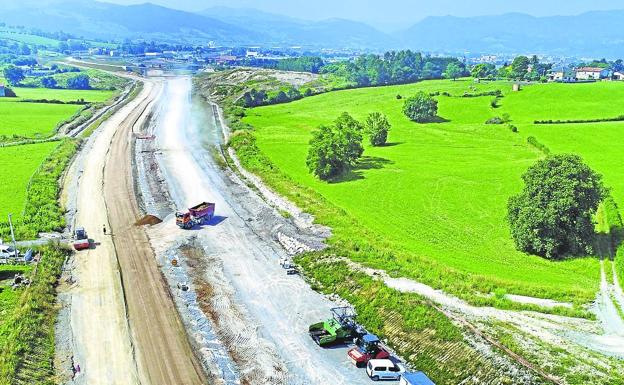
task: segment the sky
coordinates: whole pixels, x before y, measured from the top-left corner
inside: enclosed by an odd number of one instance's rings
[[[195,11],[217,6],[255,8],[265,11],[304,19],[317,20],[331,18],[342,18],[366,22],[384,30],[398,29],[413,24],[428,16],[440,16],[444,15],[465,16],[491,15],[512,12],[528,13],[535,16],[572,15],[594,10],[606,10],[618,7],[612,2],[595,2],[583,0],[425,0],[99,0],[121,4],[132,4],[150,2],[174,8]]]

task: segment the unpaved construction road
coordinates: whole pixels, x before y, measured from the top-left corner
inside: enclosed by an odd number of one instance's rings
[[[242,189],[233,188],[205,145],[218,135],[215,120],[199,122],[192,116],[190,97],[191,83],[189,78],[168,80],[156,131],[158,147],[160,152],[159,163],[166,178],[169,191],[176,205],[182,209],[204,201],[216,202],[216,220],[209,225],[192,231],[177,229],[172,216],[148,231],[157,252],[165,252],[177,244],[193,241],[199,245],[206,263],[198,268],[200,276],[194,281],[203,281],[213,297],[207,299],[215,329],[237,364],[241,383],[256,384],[364,384],[369,382],[364,370],[356,368],[348,359],[345,348],[321,349],[308,336],[307,329],[310,324],[329,317],[331,308],[337,305],[314,291],[298,276],[287,276],[278,261],[287,254],[273,241],[259,235],[253,222],[261,220],[254,211],[267,205]]]
[[[142,125],[162,90],[162,81],[146,81],[144,89],[137,98],[116,113],[99,128],[69,172],[80,175],[76,195],[76,225],[84,226],[95,244],[93,249],[76,254],[72,276],[76,283],[70,291],[73,363],[81,369],[72,380],[75,384],[124,384],[194,385],[206,383],[201,367],[193,353],[173,302],[156,263],[144,229],[133,225],[140,216],[135,195],[132,160],[132,136],[134,128]]]

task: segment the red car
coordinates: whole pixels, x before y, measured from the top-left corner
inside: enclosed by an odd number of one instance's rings
[[[382,347],[379,339],[376,335],[370,334],[366,334],[356,340],[356,347],[351,348],[348,352],[348,355],[353,363],[358,367],[365,367],[369,360],[374,359],[386,359],[390,357],[390,353],[386,349]]]

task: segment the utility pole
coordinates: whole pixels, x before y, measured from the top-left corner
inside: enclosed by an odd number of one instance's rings
[[[17,260],[18,257],[17,252],[16,240],[15,239],[13,226],[12,221],[12,214],[8,214],[8,218],[9,222],[11,235],[13,244],[14,252],[14,256]]]

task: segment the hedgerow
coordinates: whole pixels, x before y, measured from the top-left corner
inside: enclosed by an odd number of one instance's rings
[[[27,188],[26,204],[21,218],[14,221],[16,239],[29,239],[37,237],[38,233],[42,232],[61,231],[65,225],[64,213],[58,201],[60,190],[58,180],[78,148],[79,142],[73,139],[62,139],[56,148],[42,164],[34,174]],[[0,237],[8,237],[10,233],[8,222],[4,221],[0,223]]]
[[[551,119],[547,120],[535,120],[533,124],[577,124],[590,123],[611,122],[624,121],[624,115],[620,115],[620,116],[608,118],[583,119],[554,120]]]
[[[39,250],[42,258],[31,274],[32,285],[23,289],[18,301],[12,312],[3,320],[0,326],[0,385],[13,385],[26,384],[55,385],[53,362],[54,358],[55,340],[54,328],[57,312],[56,303],[56,287],[67,252],[57,247],[51,246],[45,246]]]

